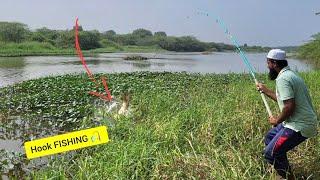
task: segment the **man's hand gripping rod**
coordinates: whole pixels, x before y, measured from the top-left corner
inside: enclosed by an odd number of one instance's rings
[[[259,90],[260,94],[265,106],[268,113],[269,117],[272,117],[273,116],[267,101],[264,93],[262,92],[264,91]],[[258,84],[258,80],[255,78],[254,80],[256,84]]]

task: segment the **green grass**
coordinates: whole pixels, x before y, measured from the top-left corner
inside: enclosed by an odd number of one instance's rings
[[[122,49],[122,51],[127,52],[145,53],[158,52],[168,52],[168,51],[161,48],[157,46],[123,46]]]
[[[303,59],[307,60],[307,62],[308,62],[314,65],[314,66],[319,68],[320,66],[320,39],[315,39],[299,47],[298,52],[298,53],[297,57]]]
[[[61,55],[65,56],[67,55],[72,56],[77,55],[76,50],[71,48],[69,49],[63,49],[57,48],[52,45],[49,43],[32,42],[14,43],[6,43],[0,42],[0,57],[8,57],[31,56],[52,56],[50,55],[57,56]],[[100,53],[126,52],[139,52],[143,53],[154,52],[166,52],[166,50],[164,50],[156,46],[112,46],[108,47],[100,48],[89,50],[85,50],[83,51],[84,55],[94,55]]]
[[[77,115],[71,117],[71,121],[65,121],[63,128],[70,130],[82,129],[99,125],[107,125],[111,143],[76,151],[74,155],[68,153],[57,156],[46,166],[29,174],[29,178],[44,179],[150,179],[272,179],[273,171],[264,162],[262,154],[264,134],[270,129],[267,119],[267,113],[249,75],[234,74],[222,75],[206,75],[178,73],[158,73],[139,72],[135,73],[106,74],[113,95],[118,96],[125,91],[129,91],[132,96],[132,102],[133,114],[128,117],[115,117],[111,114],[105,114],[103,109],[93,107],[92,102],[94,98],[89,96],[86,92],[95,89],[84,75],[71,75],[46,78],[24,82],[1,90],[0,102],[1,112],[13,114],[34,113],[40,115],[45,114],[54,123],[56,119],[68,120],[73,113],[64,113],[71,109]],[[319,164],[320,158],[319,136],[309,140],[290,153],[289,158],[298,177],[313,175],[315,179],[320,176]],[[320,71],[301,74],[310,90],[315,107],[320,113],[320,91],[318,87],[320,82]],[[266,75],[260,75],[259,79],[264,80],[269,87],[274,87],[274,82],[268,81]],[[275,115],[278,111],[277,105],[269,101]],[[83,107],[87,111],[80,111]],[[47,89],[39,92],[38,89]]]
[[[30,56],[35,55],[39,56],[44,55],[71,55],[75,54],[75,50],[71,49],[59,49],[55,47],[49,43],[31,42],[24,42],[22,43],[0,43],[0,56],[4,57],[17,56]]]

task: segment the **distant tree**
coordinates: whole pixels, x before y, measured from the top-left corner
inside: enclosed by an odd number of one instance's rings
[[[320,40],[320,33],[318,33],[311,36],[314,40]]]
[[[100,33],[98,31],[94,30],[95,31],[83,31],[79,33],[79,35],[80,47],[84,50],[94,49],[97,48],[101,47],[100,42],[99,44],[100,37]]]
[[[132,35],[133,34],[124,34],[122,35],[116,35],[114,38],[114,42],[118,43],[116,44],[125,45],[136,45],[137,37]]]
[[[102,35],[98,30],[90,30],[92,31],[87,31],[93,34],[97,37],[98,37],[99,41],[101,39]]]
[[[207,50],[208,47],[206,43],[201,42],[194,37],[190,36],[185,36],[178,38],[179,47],[178,51],[193,52],[201,52]]]
[[[109,30],[103,33],[103,34],[107,36],[115,36],[116,34],[117,33],[113,30]]]
[[[101,35],[103,39],[106,39],[110,41],[115,41],[115,36],[117,35],[115,31],[113,30],[109,30],[107,31],[102,33]]]
[[[158,42],[157,42],[160,47],[164,49],[172,51],[176,51],[178,42],[176,37],[165,37],[167,38],[162,38],[158,39]]]
[[[59,34],[55,42],[56,46],[59,48],[74,48],[74,43],[75,39],[73,31],[59,31]]]
[[[159,37],[167,37],[167,34],[165,32],[159,31],[160,32],[156,32],[155,31],[154,36]]]
[[[149,46],[156,45],[157,43],[155,38],[151,37],[148,37],[144,38],[137,38],[136,41],[136,45],[139,46]]]
[[[30,40],[32,41],[45,42],[49,41],[45,36],[40,33],[36,32],[32,33],[29,37]]]
[[[140,28],[141,29],[137,29],[132,32],[132,35],[138,37],[139,38],[143,38],[152,36],[152,32],[148,30]]]
[[[185,36],[181,37],[162,37],[157,39],[157,44],[162,48],[170,51],[185,52],[200,52],[205,51],[210,49],[210,47],[208,43],[204,43],[191,36]]]
[[[222,46],[218,46],[220,45],[214,42],[210,42],[206,44],[209,46],[209,50],[214,51],[222,52],[220,51],[224,50],[220,47]]]
[[[80,31],[84,31],[82,26],[80,25],[79,24],[78,29],[79,33]],[[73,26],[73,30],[76,30],[76,26]]]
[[[55,30],[51,30],[47,28],[43,27],[44,28],[37,29],[34,33],[33,31],[29,37],[30,40],[33,41],[43,42],[47,42],[53,45],[56,45],[56,42],[59,35],[59,32]]]
[[[222,43],[218,43],[219,48],[223,50],[227,50],[232,51],[230,50],[234,51],[236,49],[235,46],[227,44]]]
[[[51,40],[54,40],[58,37],[59,33],[55,30],[51,30],[45,27],[42,28],[38,29],[37,28],[36,32],[42,35]]]
[[[99,36],[99,32],[95,31],[82,31],[80,32],[79,33],[79,41],[81,49],[86,50],[93,49],[101,47],[101,44],[99,43],[100,39]],[[60,30],[59,35],[56,41],[56,46],[60,48],[74,48],[75,37],[74,36],[74,31],[61,31]]]
[[[249,46],[245,43],[244,46],[245,48]]]
[[[109,48],[112,47],[117,49],[121,49],[121,46],[113,41],[108,40],[106,39],[102,39],[100,42],[101,46],[105,48]]]
[[[13,22],[14,23],[8,22],[0,22],[0,40],[7,42],[14,42],[18,43],[24,41],[27,37],[28,33],[30,33],[30,31],[28,29],[27,25],[21,23],[17,23]]]

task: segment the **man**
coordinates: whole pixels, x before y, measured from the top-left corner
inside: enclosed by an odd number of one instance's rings
[[[269,70],[269,78],[272,80],[276,80],[276,91],[274,92],[261,83],[257,84],[257,89],[262,92],[275,101],[277,101],[281,112],[279,116],[275,116],[269,117],[269,122],[274,126],[267,134],[265,138],[265,146],[264,155],[267,161],[272,164],[279,175],[283,178],[294,179],[294,176],[290,168],[286,153],[305,140],[316,135],[317,133],[317,116],[313,107],[308,90],[302,78],[299,76],[289,68],[285,51],[278,49],[271,49],[267,56],[267,62]]]

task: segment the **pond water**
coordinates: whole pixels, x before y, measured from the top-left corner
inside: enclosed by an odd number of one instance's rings
[[[108,73],[123,72],[146,71],[161,71],[180,72],[185,71],[191,73],[231,73],[229,72],[239,73],[248,72],[238,53],[214,53],[210,54],[194,53],[107,53],[105,54],[100,54],[95,57],[85,57],[88,66],[92,73]],[[85,71],[78,57],[50,56],[37,56],[33,57],[22,57],[0,58],[0,87],[6,86],[12,84],[27,80],[41,77],[58,75],[72,73],[83,73]],[[250,62],[253,65],[257,72],[267,72],[265,53],[246,54]],[[292,69],[299,71],[309,71],[313,69],[311,66],[297,59],[287,59]],[[123,60],[123,58],[131,55],[141,55],[149,58],[148,60],[142,61],[129,61]]]
[[[194,53],[108,53],[100,54],[95,57],[85,57],[87,64],[92,73],[114,73],[123,72],[146,71],[160,72],[165,71],[174,72],[203,73],[247,73],[247,70],[239,55],[235,53],[214,53],[210,54]],[[24,153],[23,144],[28,138],[32,137],[47,136],[51,134],[57,134],[62,133],[58,130],[48,129],[49,125],[45,125],[45,121],[41,121],[38,119],[25,119],[19,116],[13,116],[5,117],[0,114],[0,142],[1,151],[0,152],[0,166],[3,161],[10,162],[7,168],[13,172],[26,173],[26,171],[18,168],[22,167],[25,169],[33,169],[47,163],[47,158],[40,158],[29,163],[25,163],[25,157],[20,155],[10,155],[11,152],[22,154]],[[0,87],[2,87],[21,82],[26,80],[49,76],[53,76],[74,73],[84,73],[85,71],[81,62],[78,57],[52,56],[35,56],[33,57],[20,57],[0,58]],[[253,54],[247,54],[249,61],[253,65],[257,72],[262,73],[267,72],[265,53],[257,53]],[[297,59],[287,59],[292,69],[299,71],[311,71],[313,67]],[[148,60],[138,61],[131,61],[123,60],[126,56],[139,55],[149,58]],[[8,173],[7,176],[0,176],[4,179],[8,179]]]

